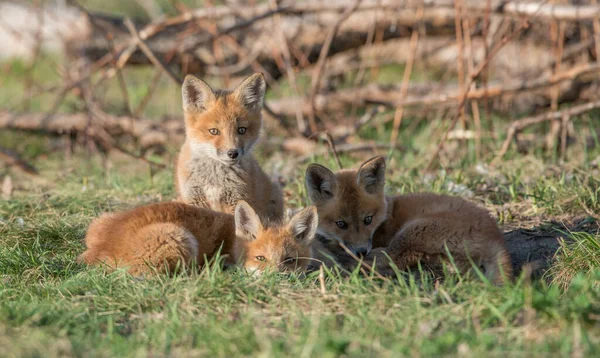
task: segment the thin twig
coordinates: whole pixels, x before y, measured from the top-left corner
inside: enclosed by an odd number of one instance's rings
[[[316,113],[315,98],[320,86],[321,79],[330,47],[341,25],[359,6],[362,0],[355,0],[354,4],[346,9],[334,24],[329,32],[321,50],[311,81],[311,91],[309,99],[310,106],[309,113],[309,126],[312,133],[316,133],[318,131],[316,123]]]
[[[412,32],[410,42],[410,49],[409,54],[404,71],[403,78],[400,90],[400,100],[404,100],[406,98],[410,84],[410,79],[412,72],[415,57],[418,44],[419,36],[418,29],[415,28]],[[394,145],[397,141],[398,136],[404,110],[404,106],[398,106],[395,111],[394,118],[390,140],[390,145]],[[390,151],[390,156],[394,152]]]
[[[296,96],[300,96],[300,91],[297,82],[296,76],[293,67],[292,69],[291,55],[287,39],[284,32],[281,17],[279,14],[274,14],[273,20],[277,29],[280,44],[282,51],[280,51],[283,58],[284,67],[291,87]],[[299,133],[305,133],[307,129],[307,124],[300,108],[296,106],[296,116],[297,126]],[[279,6],[275,0],[270,0],[269,2],[272,10],[276,10]]]
[[[39,173],[37,169],[31,164],[26,161],[15,152],[6,148],[0,147],[0,160],[4,162],[10,166],[14,166],[26,173],[33,175],[38,175]]]
[[[340,159],[333,139],[330,133],[326,131],[327,132],[324,132],[329,147],[335,159],[339,169],[340,170],[344,169]]]
[[[472,73],[475,65],[474,60],[474,50],[471,38],[470,22],[467,13],[467,8],[461,5],[463,22],[462,22],[464,39],[467,50],[467,64],[469,73]],[[478,101],[476,100],[471,101],[471,106],[476,133],[475,140],[476,159],[481,159],[481,145],[482,131],[480,114]],[[483,47],[486,47],[485,42]],[[473,88],[474,84],[472,84]]]
[[[455,126],[460,116],[460,111],[468,97],[471,86],[476,80],[484,69],[501,48],[514,38],[516,38],[523,31],[529,27],[529,23],[525,20],[518,29],[508,36],[504,37],[500,43],[491,51],[486,59],[476,68],[474,72],[470,74],[470,79],[468,84],[466,87],[458,106],[459,109],[450,124],[432,157],[427,165],[426,170],[430,170],[441,151],[449,134]]]
[[[462,0],[454,0],[455,25],[456,41],[456,45],[458,49],[457,64],[457,73],[459,86],[459,90],[461,93],[465,91],[465,73],[464,66],[465,62],[464,59],[464,42],[461,17],[462,15]],[[459,118],[463,125],[463,129],[467,129],[466,117],[464,111],[464,105],[459,108]]]
[[[172,80],[179,85],[183,83],[182,79],[181,79],[175,74],[161,61],[156,57],[152,51],[140,36],[133,23],[130,18],[126,18],[124,23],[135,40],[138,46],[144,53],[152,63],[155,66],[163,69]]]
[[[562,110],[546,112],[536,116],[524,118],[516,121],[511,124],[508,129],[506,138],[500,150],[492,162],[493,165],[503,158],[510,146],[511,142],[519,131],[526,127],[547,121],[568,118],[570,119],[595,109],[600,108],[600,100],[596,101],[590,102]]]
[[[382,275],[375,269],[373,267],[366,263],[361,259],[356,256],[347,246],[340,242],[338,242],[345,252],[358,263],[361,265],[360,270],[363,275],[368,276],[367,272],[363,269],[365,268],[370,271],[374,273],[378,278],[383,280],[385,281],[389,281],[389,279]]]

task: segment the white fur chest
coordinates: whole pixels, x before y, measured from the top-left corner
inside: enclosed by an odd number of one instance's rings
[[[187,202],[199,206],[208,208],[217,211],[223,211],[236,205],[239,200],[248,200],[248,175],[241,165],[227,165],[213,159],[205,157],[197,157],[191,159],[188,164],[188,169],[191,175],[181,184],[183,199]]]

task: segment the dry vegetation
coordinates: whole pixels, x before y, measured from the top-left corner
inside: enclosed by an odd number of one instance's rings
[[[600,234],[596,219],[600,210],[600,6],[595,0],[531,1],[444,0],[218,1],[78,1],[0,2],[0,41],[7,47],[0,60],[0,344],[10,356],[208,355],[213,356],[319,356],[476,355],[490,351],[495,355],[595,355],[600,343]],[[183,138],[179,84],[186,73],[195,73],[216,87],[231,87],[253,70],[264,72],[268,82],[265,134],[257,154],[267,171],[283,183],[289,208],[307,205],[302,176],[307,164],[316,160],[332,168],[349,167],[374,154],[387,156],[389,193],[431,191],[461,195],[491,210],[504,230],[516,271],[525,273],[512,285],[494,288],[474,278],[451,276],[439,283],[426,274],[384,282],[357,274],[342,278],[335,274],[283,277],[271,274],[256,280],[240,272],[222,272],[217,265],[187,275],[136,280],[125,274],[90,270],[75,263],[87,225],[99,213],[172,198],[172,158]]]

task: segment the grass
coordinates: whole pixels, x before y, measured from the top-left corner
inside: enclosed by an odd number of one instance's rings
[[[79,145],[71,157],[65,159],[64,148],[69,144],[66,138],[51,138],[38,134],[1,131],[1,146],[15,150],[40,170],[40,177],[30,177],[0,166],[0,177],[11,175],[15,187],[10,199],[0,201],[0,356],[299,356],[303,357],[422,356],[594,356],[600,354],[600,233],[570,232],[546,278],[531,281],[523,277],[504,287],[494,287],[476,278],[451,276],[440,282],[422,273],[408,280],[380,281],[356,274],[344,278],[327,271],[323,288],[315,274],[283,276],[271,274],[256,278],[239,271],[224,271],[214,265],[189,274],[136,279],[122,272],[111,273],[78,265],[74,259],[84,250],[82,240],[89,223],[102,212],[122,210],[150,202],[170,200],[174,197],[170,164],[176,142],[161,159],[170,167],[151,175],[148,165],[113,153],[106,158]],[[448,122],[434,118],[423,121],[407,116],[401,125],[399,142],[407,149],[388,154],[387,190],[389,194],[429,191],[463,196],[489,209],[503,229],[539,227],[549,220],[569,223],[600,213],[600,140],[595,135],[600,114],[595,112],[573,124],[579,138],[591,137],[591,143],[579,140],[569,147],[567,162],[561,164],[552,156],[535,149],[525,156],[511,148],[503,162],[493,168],[487,165],[502,141],[508,120],[496,115],[491,118],[499,138],[485,138],[480,158],[472,142],[450,141],[442,153],[440,170],[423,175],[436,140]],[[23,80],[29,74],[27,64],[16,61],[0,65],[0,108],[22,110]],[[180,91],[163,75],[159,89],[143,115],[150,118],[180,113]],[[290,165],[291,157],[284,157],[286,203],[293,208],[308,205],[302,179],[306,165]],[[153,72],[150,68],[126,68],[124,73],[133,108],[143,98]],[[115,78],[95,88],[98,99],[109,113],[124,114],[123,99]],[[60,81],[55,66],[62,61],[46,55],[32,73],[40,87]],[[377,119],[359,133],[360,140],[388,141],[392,124]],[[93,9],[117,10],[132,16],[141,11],[136,2],[121,6],[121,2],[89,0],[81,3]],[[261,163],[271,175],[282,169],[271,154],[281,149],[262,144],[257,151]],[[32,98],[29,110],[45,112],[52,108],[55,92]],[[402,77],[403,67],[386,66],[374,80],[384,84]],[[268,92],[268,100],[293,94],[286,83]],[[58,111],[69,112],[79,110],[80,100],[70,95]],[[354,167],[365,157],[341,155],[343,166]],[[315,156],[311,160],[336,169],[331,156]],[[436,78],[415,72],[414,80]],[[300,76],[299,86],[309,86],[309,78]],[[168,13],[169,1],[156,2]],[[524,134],[542,133],[537,127]]]
[[[74,263],[75,255],[82,250],[80,239],[85,230],[85,220],[68,216],[45,220],[27,220],[23,227],[9,220],[2,229],[2,246],[0,253],[0,342],[6,342],[4,354],[16,356],[118,356],[156,355],[191,356],[317,356],[478,355],[487,351],[504,356],[567,355],[578,352],[591,356],[598,353],[599,335],[600,291],[596,283],[600,278],[600,271],[590,271],[573,279],[566,290],[540,281],[531,284],[522,280],[506,287],[495,287],[474,279],[457,280],[454,276],[435,286],[426,277],[420,285],[414,281],[380,282],[354,275],[343,279],[330,272],[326,277],[323,293],[315,274],[304,277],[269,274],[257,279],[239,271],[221,271],[216,265],[188,275],[172,277],[161,276],[138,280],[123,272],[106,273],[100,269],[90,269]]]
[[[570,234],[571,242],[562,241],[559,254],[555,257],[555,262],[547,274],[552,278],[552,283],[561,287],[569,287],[573,279],[581,272],[588,272],[600,269],[600,237],[584,232]],[[599,286],[599,281],[594,284]]]
[[[307,277],[270,274],[257,279],[238,271],[223,271],[216,265],[187,275],[151,277],[140,281],[122,272],[111,273],[78,265],[74,258],[84,250],[82,239],[89,222],[103,211],[119,210],[149,202],[172,199],[171,170],[163,170],[150,178],[145,164],[117,156],[110,156],[108,170],[97,156],[90,158],[80,149],[71,160],[60,160],[60,153],[46,153],[42,161],[40,151],[31,149],[32,157],[48,182],[35,185],[37,179],[15,180],[16,190],[12,199],[0,201],[0,341],[7,342],[2,355],[17,356],[326,356],[479,355],[486,352],[495,356],[535,356],[583,354],[589,356],[597,355],[600,342],[600,268],[570,264],[568,285],[540,279],[532,282],[523,279],[504,287],[491,286],[475,278],[448,277],[445,281],[434,283],[428,275],[416,281],[399,280],[383,282],[354,275],[343,278],[327,272],[324,294],[315,273]],[[394,164],[388,183],[389,193],[409,192],[425,190],[450,193],[460,184],[489,209],[513,211],[512,216],[504,215],[505,225],[528,225],[523,216],[572,217],[598,208],[598,181],[577,176],[569,180],[562,174],[549,175],[537,182],[529,177],[537,172],[528,166],[482,173],[465,168],[443,171],[424,181],[417,169]],[[288,201],[303,206],[307,203],[301,182],[303,168],[297,168],[292,182],[287,186]],[[25,147],[46,144],[29,136],[11,143]],[[563,248],[570,251],[561,260],[579,256],[576,246]],[[334,167],[330,158],[315,157],[318,162]],[[344,165],[355,165],[356,159],[343,156]],[[556,265],[557,273],[566,275],[562,266]]]

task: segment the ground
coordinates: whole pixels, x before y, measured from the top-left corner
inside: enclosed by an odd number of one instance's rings
[[[600,112],[574,119],[574,130],[565,161],[560,161],[553,152],[543,151],[537,140],[529,143],[526,155],[512,148],[501,162],[489,166],[503,139],[511,117],[505,113],[484,118],[484,131],[494,134],[485,138],[480,153],[472,141],[449,141],[434,172],[424,170],[448,121],[437,118],[405,118],[399,132],[402,149],[340,156],[343,167],[352,167],[373,154],[388,155],[387,190],[390,194],[429,191],[459,195],[489,210],[503,229],[517,272],[526,267],[515,282],[499,288],[477,277],[450,275],[439,281],[421,272],[382,281],[355,273],[346,278],[330,272],[285,276],[269,274],[256,278],[235,270],[223,271],[217,263],[186,275],[135,278],[123,272],[110,272],[77,264],[74,259],[85,249],[82,240],[91,220],[106,211],[122,210],[146,203],[173,199],[172,159],[179,143],[173,143],[164,155],[151,158],[166,164],[166,169],[150,170],[148,164],[116,153],[101,154],[83,138],[49,137],[40,134],[0,131],[0,144],[17,152],[41,171],[38,177],[0,166],[0,178],[11,176],[12,187],[0,201],[0,356],[326,356],[478,356],[483,353],[494,356],[594,356],[600,354],[600,236],[596,220],[600,211],[600,142],[598,138]],[[276,134],[271,133],[257,149],[257,156],[270,175],[283,177],[288,208],[299,208],[308,204],[302,174],[310,161],[338,168],[330,154],[309,156],[299,164],[296,156],[283,153]],[[29,72],[27,65],[16,61],[0,66],[0,107],[12,110],[49,111],[55,94],[49,93],[23,104],[23,79]],[[163,77],[158,93],[142,115],[150,119],[167,114],[180,115],[179,89]],[[391,129],[389,110],[360,131],[355,142],[388,142]],[[152,69],[126,69],[124,73],[134,109],[145,93]],[[114,80],[98,91],[105,110],[115,114],[125,113],[118,86]],[[34,79],[41,84],[58,80],[54,66],[62,61],[50,57],[34,67]],[[70,94],[58,111],[71,112],[83,109],[76,96]],[[385,80],[402,77],[402,68],[389,67]],[[545,132],[542,126],[523,133],[538,140]],[[268,92],[268,100],[285,93],[286,85]]]

